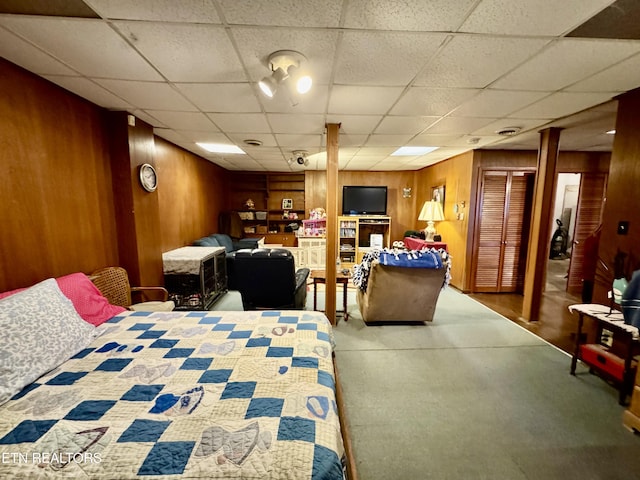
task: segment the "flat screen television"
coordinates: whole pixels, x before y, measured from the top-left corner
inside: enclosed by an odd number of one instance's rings
[[[387,211],[387,186],[343,186],[342,207],[342,211],[343,215],[386,215]]]

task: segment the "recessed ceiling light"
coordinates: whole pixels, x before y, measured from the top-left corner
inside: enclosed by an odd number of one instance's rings
[[[432,152],[440,147],[418,146],[405,146],[399,148],[390,155],[395,156],[414,156],[423,155]]]
[[[226,144],[208,143],[203,143],[197,142],[197,145],[211,153],[217,153],[240,154],[247,154],[241,149],[235,145]]]
[[[616,132],[616,130],[614,129],[612,130],[610,130],[605,133],[607,134],[614,135]]]

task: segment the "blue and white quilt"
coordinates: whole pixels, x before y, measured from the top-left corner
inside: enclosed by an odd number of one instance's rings
[[[295,479],[343,479],[343,448],[335,395],[331,326],[322,313],[305,311],[259,312],[126,312],[103,324],[104,333],[85,349],[20,392],[0,408],[0,478],[71,478],[94,479],[172,478]]]

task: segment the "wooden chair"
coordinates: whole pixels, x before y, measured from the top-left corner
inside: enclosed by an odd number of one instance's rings
[[[131,287],[126,270],[120,267],[106,267],[95,271],[89,276],[100,291],[104,297],[108,298],[110,304],[121,306],[130,310],[145,311],[170,311],[174,309],[175,305],[173,301],[168,301],[168,291],[163,287]],[[132,299],[132,293],[138,293],[146,297],[145,292],[153,292],[160,295],[162,301],[147,301],[140,303],[133,304]]]

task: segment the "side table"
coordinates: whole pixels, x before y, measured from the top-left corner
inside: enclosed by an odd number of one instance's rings
[[[346,274],[346,275],[341,272],[336,272],[336,284],[343,284],[343,310],[338,312],[343,312],[344,321],[348,320],[347,303],[347,291],[348,283],[351,277],[350,273]],[[317,311],[317,284],[326,284],[326,270],[311,270],[311,278],[313,279],[314,293],[314,303],[313,307],[314,311]]]

